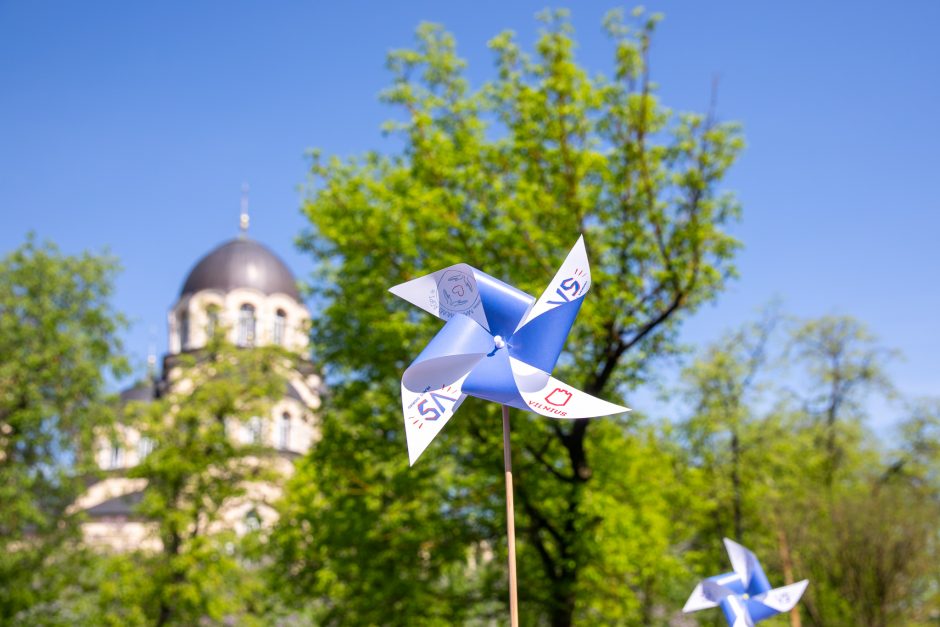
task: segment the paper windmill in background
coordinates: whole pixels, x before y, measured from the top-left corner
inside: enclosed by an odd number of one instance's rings
[[[441,430],[467,396],[473,396],[554,418],[569,419],[604,416],[629,410],[584,393],[550,376],[564,345],[567,336],[591,283],[590,271],[582,236],[578,240],[549,286],[537,301],[531,296],[466,264],[458,264],[393,287],[392,293],[446,321],[444,326],[402,375],[402,399],[409,459],[412,464]]]
[[[724,541],[734,572],[711,577],[703,581],[694,589],[682,611],[689,612],[721,606],[729,625],[733,627],[752,627],[755,623],[791,609],[797,604],[808,584],[808,579],[773,590],[755,555],[743,546],[725,537]]]

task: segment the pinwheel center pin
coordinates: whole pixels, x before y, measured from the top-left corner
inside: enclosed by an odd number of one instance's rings
[[[505,348],[506,344],[505,340],[499,335],[497,335],[493,337],[496,348],[499,349]]]

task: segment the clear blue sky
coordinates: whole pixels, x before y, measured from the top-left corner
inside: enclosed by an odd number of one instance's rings
[[[386,51],[411,44],[414,27],[422,20],[441,22],[454,32],[475,82],[489,76],[492,65],[485,41],[507,27],[531,43],[538,27],[533,17],[547,2],[56,2],[0,1],[0,254],[20,244],[30,229],[72,251],[109,247],[124,263],[115,304],[135,321],[126,343],[141,365],[153,326],[160,351],[165,346],[166,314],[189,268],[205,251],[236,233],[240,184],[251,183],[252,235],[277,249],[301,277],[312,263],[294,250],[291,242],[302,226],[297,187],[305,178],[304,150],[313,146],[341,156],[395,146],[378,131],[390,113],[375,97],[389,79],[383,67]],[[649,2],[647,7],[667,13],[655,42],[653,66],[665,103],[679,110],[703,109],[713,76],[720,75],[720,115],[743,122],[749,147],[727,181],[744,202],[744,221],[735,231],[747,246],[739,257],[741,279],[686,326],[685,340],[699,343],[748,318],[772,297],[782,298],[787,312],[805,316],[848,312],[866,321],[882,340],[907,355],[890,369],[905,395],[932,395],[940,389],[940,336],[937,332],[940,216],[937,197],[940,132],[940,2],[760,2]],[[610,66],[610,50],[599,23],[612,2],[572,2],[581,62],[601,71]]]

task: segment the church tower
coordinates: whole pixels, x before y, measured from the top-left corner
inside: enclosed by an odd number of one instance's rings
[[[157,377],[152,367],[147,379],[121,393],[121,402],[149,402],[165,394],[181,383],[180,355],[200,352],[216,329],[225,328],[229,342],[245,349],[266,345],[279,345],[305,358],[309,339],[310,312],[300,298],[296,279],[284,262],[272,250],[247,236],[248,214],[243,198],[240,236],[218,245],[195,263],[168,313],[168,350],[162,361],[162,372]],[[91,485],[73,507],[85,511],[84,536],[90,544],[118,549],[148,545],[151,541],[148,522],[135,516],[134,509],[146,489],[146,480],[128,477],[126,473],[155,447],[129,424],[118,425],[115,437],[100,438],[95,460],[106,476]],[[243,443],[260,445],[273,451],[269,459],[284,480],[293,472],[293,460],[307,452],[320,439],[316,413],[321,381],[312,363],[302,358],[300,367],[292,372],[282,398],[275,398],[268,416],[258,416],[232,430],[229,436]],[[246,497],[222,514],[225,525],[240,533],[261,525],[272,524],[277,516],[270,504],[280,496],[282,482],[249,486]]]

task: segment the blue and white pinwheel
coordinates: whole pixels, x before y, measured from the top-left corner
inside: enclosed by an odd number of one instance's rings
[[[444,326],[402,375],[402,399],[409,459],[412,465],[448,421],[467,396],[473,396],[554,418],[571,419],[609,415],[629,410],[584,393],[550,376],[591,282],[590,271],[582,236],[578,241],[539,300],[467,264],[458,264],[390,288],[392,293],[446,321]]]
[[[708,578],[697,585],[684,607],[683,612],[691,612],[721,606],[730,627],[751,627],[758,622],[780,613],[789,611],[797,604],[808,584],[808,579],[779,588],[772,589],[755,555],[743,546],[725,538],[724,542],[733,568],[732,572]]]

